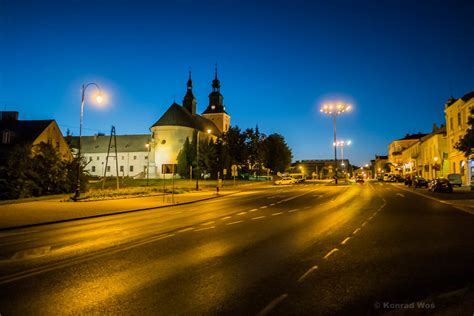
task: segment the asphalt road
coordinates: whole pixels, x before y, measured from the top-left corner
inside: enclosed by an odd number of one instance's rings
[[[187,205],[36,227],[0,233],[0,315],[46,314],[148,314],[159,315],[182,314],[273,314],[277,315],[300,314],[381,314],[397,307],[393,304],[414,302],[466,286],[474,281],[474,216],[437,201],[401,189],[396,185],[372,182],[361,185],[336,186],[302,185],[257,188],[228,197]]]

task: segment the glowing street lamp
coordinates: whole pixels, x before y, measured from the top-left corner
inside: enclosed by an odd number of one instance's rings
[[[72,198],[76,201],[79,198],[80,194],[80,178],[81,170],[80,166],[81,158],[81,141],[82,133],[83,119],[84,107],[85,93],[87,88],[92,85],[96,87],[98,91],[96,98],[97,103],[101,103],[103,100],[103,96],[102,96],[100,87],[95,83],[82,84],[82,93],[80,113],[80,126],[79,130],[78,149],[78,159],[77,180],[77,184],[74,197]]]
[[[323,113],[327,114],[333,117],[333,124],[334,144],[338,143],[337,142],[336,133],[336,120],[337,116],[345,112],[347,112],[351,111],[352,107],[350,104],[340,103],[335,104],[331,103],[326,103],[328,104],[324,104],[320,109],[320,112]],[[336,185],[337,183],[337,149],[335,145],[334,148],[334,158],[335,180]]]
[[[344,158],[344,147],[350,145],[351,145],[352,142],[349,140],[342,140],[334,143],[332,144],[336,147],[340,147],[341,149],[341,165],[344,172],[344,165],[345,167]]]

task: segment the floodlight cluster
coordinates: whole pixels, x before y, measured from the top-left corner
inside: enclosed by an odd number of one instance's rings
[[[322,105],[320,112],[328,114],[338,114],[346,112],[351,111],[352,107],[350,104],[340,103],[335,104],[331,103],[330,103]]]

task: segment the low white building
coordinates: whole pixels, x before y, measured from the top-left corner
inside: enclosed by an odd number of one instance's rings
[[[120,135],[116,136],[117,150],[117,157],[115,157],[115,148],[113,140],[110,147],[109,158],[107,162],[107,153],[109,149],[110,136],[101,135],[91,136],[83,136],[81,139],[81,152],[87,162],[85,170],[92,176],[117,176],[117,164],[119,177],[146,177],[146,171],[148,166],[150,166],[150,177],[155,176],[151,174],[155,168],[152,153],[148,151],[146,144],[149,144],[151,139],[150,135],[144,134],[142,135]],[[77,143],[77,136],[74,142]],[[151,158],[148,164],[149,157]]]

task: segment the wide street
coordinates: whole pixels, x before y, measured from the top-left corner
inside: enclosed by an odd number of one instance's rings
[[[287,186],[259,186],[234,195],[187,205],[102,217],[0,232],[0,315],[45,314],[150,314],[159,315],[182,314],[277,314],[380,314],[394,309],[383,305],[416,302],[464,287],[474,281],[474,252],[470,246],[474,237],[474,216],[439,201],[445,195],[438,193],[428,198],[391,183],[368,182],[335,186],[312,183]]]

